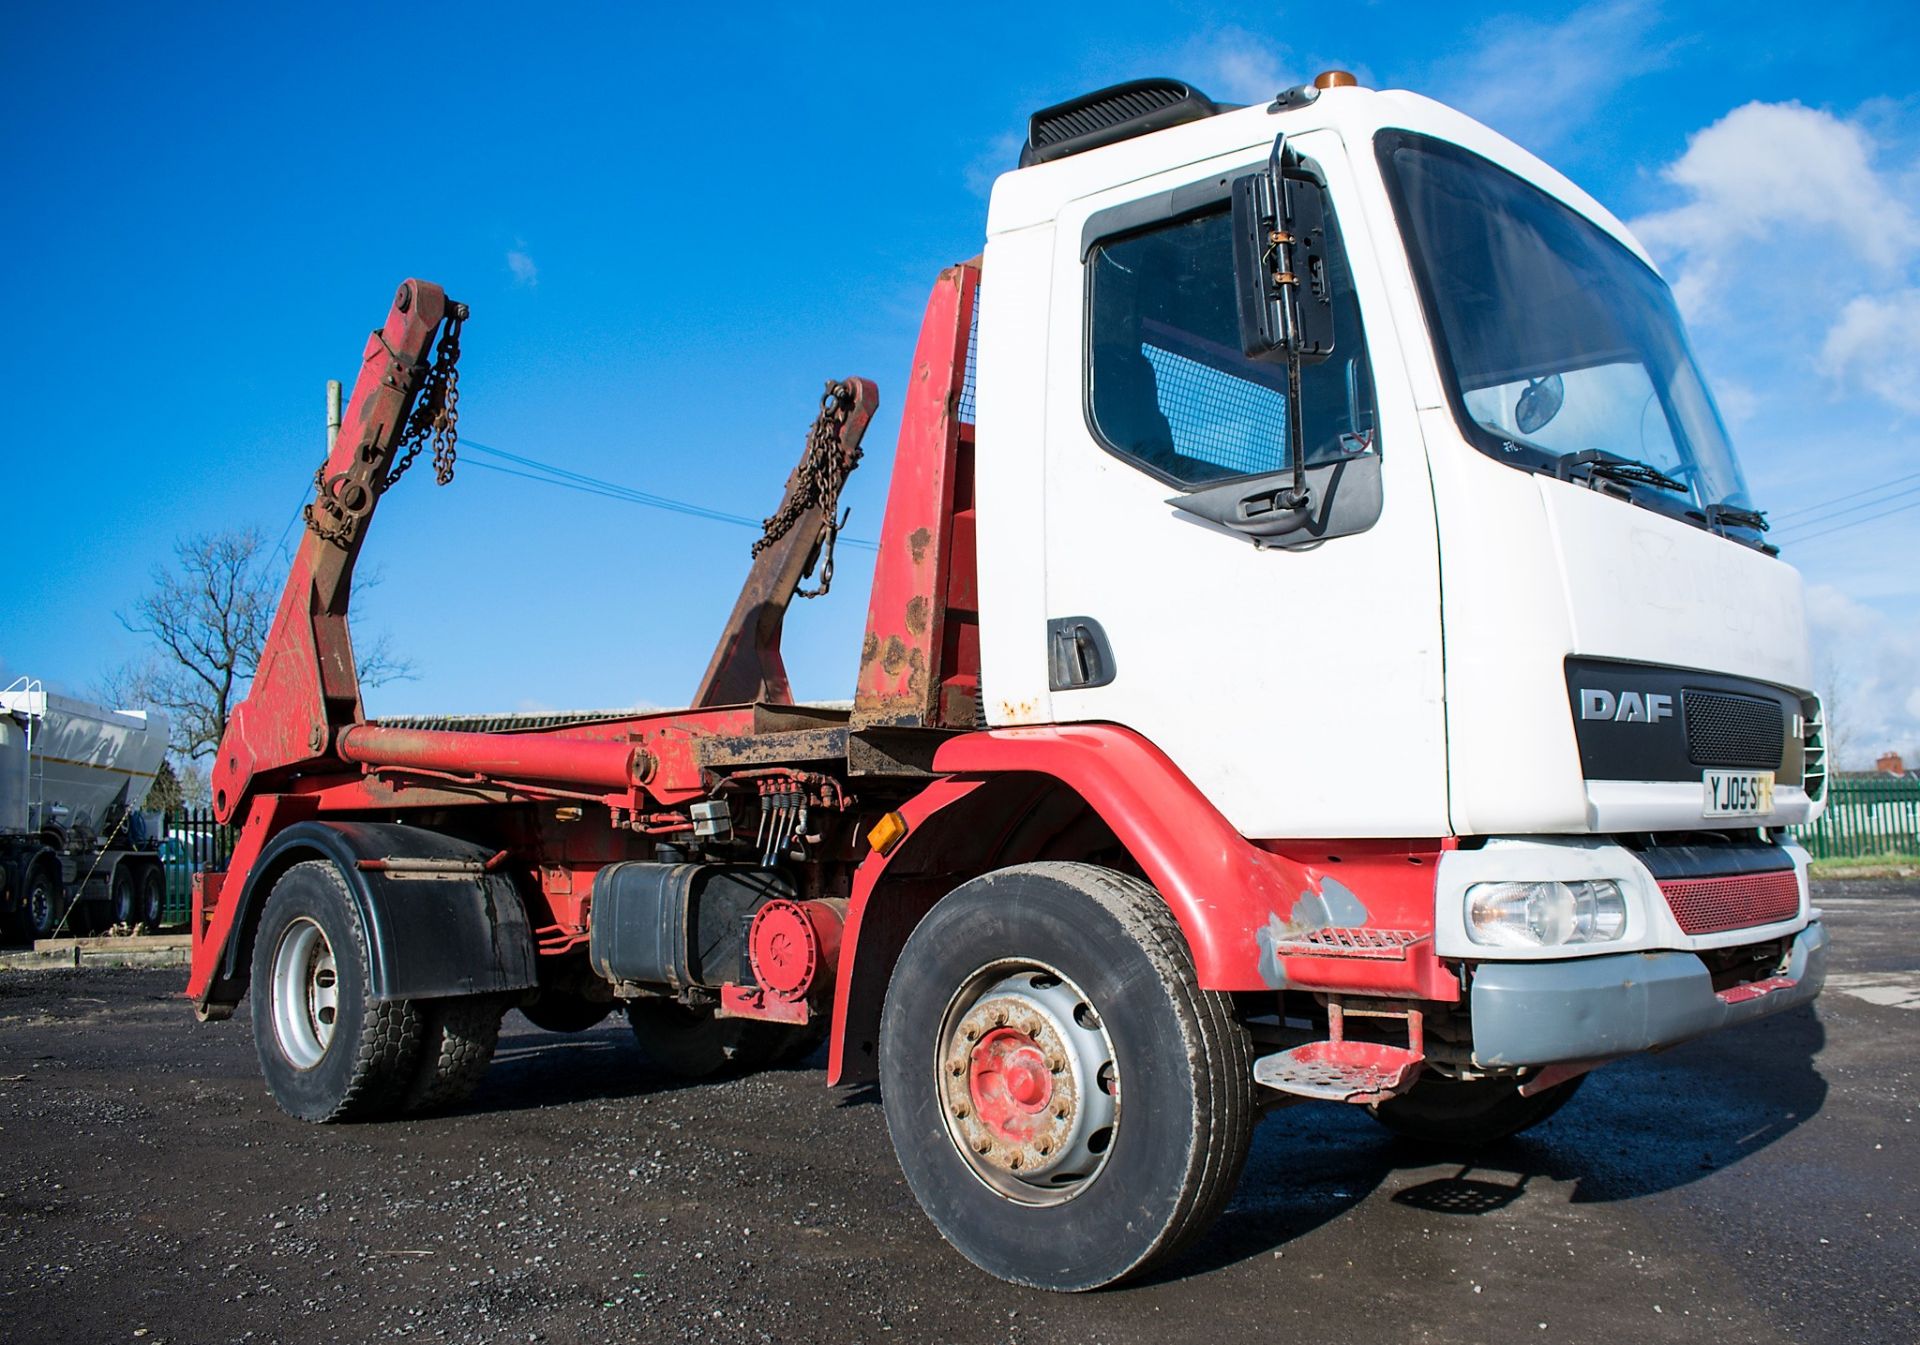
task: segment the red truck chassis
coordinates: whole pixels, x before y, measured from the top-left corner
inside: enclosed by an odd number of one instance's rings
[[[1154,744],[1111,724],[984,729],[975,556],[982,543],[972,498],[974,428],[960,414],[980,268],[968,262],[943,271],[930,298],[913,359],[851,711],[795,705],[779,652],[784,612],[829,537],[832,499],[820,500],[806,460],[789,480],[784,506],[794,523],[758,554],[691,708],[492,732],[386,725],[364,719],[346,617],[354,562],[435,369],[429,357],[466,314],[434,285],[409,279],[368,345],[341,432],[327,464],[250,694],[235,716],[211,777],[217,812],[239,828],[230,867],[196,877],[190,997],[203,1019],[227,1017],[246,992],[254,931],[275,881],[301,862],[330,859],[347,875],[367,926],[373,999],[500,992],[547,1000],[546,1018],[611,998],[582,967],[593,941],[595,883],[614,865],[679,858],[728,842],[789,875],[792,894],[756,910],[736,974],[666,986],[728,1018],[802,1026],[830,1017],[830,1084],[872,1079],[882,1000],[895,957],[932,905],[969,877],[1048,858],[1099,862],[1148,881],[1172,909],[1204,990],[1270,995],[1283,987],[1332,1006],[1330,1057],[1351,1098],[1404,1079],[1421,1064],[1423,1014],[1460,1000],[1459,981],[1432,953],[1433,869],[1446,840],[1293,843],[1243,838]],[[871,382],[832,383],[811,445],[851,467],[878,396]],[[1340,1042],[1340,1004],[1347,997],[1405,1021],[1406,1049]],[[1328,917],[1351,894],[1369,914],[1357,926]]]

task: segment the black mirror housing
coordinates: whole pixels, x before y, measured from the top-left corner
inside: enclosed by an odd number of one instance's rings
[[[1316,363],[1330,356],[1334,349],[1332,277],[1327,262],[1326,202],[1324,186],[1306,171],[1280,135],[1265,171],[1242,176],[1232,183],[1232,220],[1242,353],[1254,359]]]

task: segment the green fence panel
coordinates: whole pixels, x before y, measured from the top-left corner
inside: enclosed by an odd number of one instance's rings
[[[160,850],[166,881],[165,925],[184,925],[190,920],[192,875],[198,871],[224,871],[233,847],[233,829],[219,823],[210,809],[181,809],[169,811],[165,819],[165,834]]]
[[[1794,828],[1793,835],[1815,859],[1844,859],[1891,853],[1920,856],[1920,780],[1886,777],[1830,779],[1826,810],[1815,824]]]

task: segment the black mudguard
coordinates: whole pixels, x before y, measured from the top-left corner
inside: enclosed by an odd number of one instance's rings
[[[269,843],[250,872],[213,997],[235,1003],[245,991],[253,936],[273,883],[292,865],[313,860],[330,860],[341,873],[357,905],[368,938],[371,1000],[426,999],[528,989],[537,984],[536,957],[524,903],[507,874],[482,870],[493,853],[483,846],[428,830],[398,824],[306,821],[289,826]]]

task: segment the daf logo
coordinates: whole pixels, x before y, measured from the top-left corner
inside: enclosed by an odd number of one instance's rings
[[[1582,720],[1608,720],[1624,723],[1654,723],[1672,716],[1672,696],[1661,693],[1614,692],[1604,689],[1580,689],[1581,716]]]

